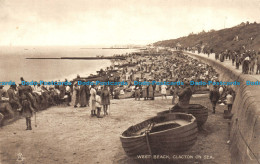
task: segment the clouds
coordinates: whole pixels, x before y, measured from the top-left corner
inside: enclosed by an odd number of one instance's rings
[[[254,0],[249,2],[242,0],[237,1],[229,0],[225,1],[221,0],[217,1],[193,0],[127,0],[123,1],[119,0],[60,0],[7,0],[9,1],[0,0],[0,45],[8,45],[11,43],[14,45],[83,45],[106,44],[126,44],[130,43],[147,44],[159,40],[175,38],[194,32],[198,32],[203,30],[220,29],[224,27],[224,22],[228,28],[244,21],[256,21],[260,22],[259,18],[256,16],[260,14],[258,6],[260,4],[260,0]]]

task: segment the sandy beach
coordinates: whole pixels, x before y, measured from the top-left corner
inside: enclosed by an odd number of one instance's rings
[[[119,138],[121,133],[130,126],[140,122],[148,118],[156,115],[156,113],[168,109],[172,106],[170,97],[166,100],[161,100],[161,97],[156,97],[155,101],[136,101],[133,99],[111,100],[110,115],[103,118],[90,117],[90,107],[84,108],[78,108],[59,106],[50,108],[44,111],[37,113],[37,127],[34,126],[35,122],[33,117],[33,131],[25,131],[25,119],[18,120],[12,124],[2,127],[0,131],[0,164],[21,163],[74,163],[72,164],[83,163],[95,164],[99,163],[103,164],[116,163],[120,164],[127,163],[134,164],[139,162],[126,156]],[[181,155],[201,156],[201,159],[176,159],[174,163],[230,163],[230,157],[228,141],[228,121],[223,119],[223,110],[227,107],[218,105],[216,114],[214,116],[209,109],[209,117],[204,127],[206,130],[199,131],[197,142],[188,152],[185,152]],[[199,103],[211,109],[210,102],[207,95],[194,94],[190,103]]]

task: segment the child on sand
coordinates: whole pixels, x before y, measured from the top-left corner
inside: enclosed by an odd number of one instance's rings
[[[101,108],[101,99],[100,94],[101,96],[101,91],[98,91],[96,97],[96,104],[97,114],[97,118],[102,118],[101,114],[100,116]]]
[[[167,86],[166,85],[162,85],[161,88],[162,100],[164,96],[166,100],[167,99],[166,92],[167,94],[166,88],[167,90]]]
[[[27,126],[26,130],[32,130],[31,123],[31,118],[33,115],[33,113],[35,113],[34,109],[32,107],[30,102],[25,95],[23,95],[21,96],[22,102],[22,114],[26,119],[26,126]]]

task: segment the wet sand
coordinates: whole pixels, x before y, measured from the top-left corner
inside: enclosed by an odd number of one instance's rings
[[[117,163],[121,164],[126,163],[136,163],[138,162],[126,156],[120,142],[120,134],[130,126],[140,122],[150,117],[154,116],[159,112],[166,110],[173,106],[171,104],[171,99],[163,100],[159,96],[153,101],[150,100],[146,101],[136,101],[133,99],[111,100],[110,115],[103,118],[90,117],[90,107],[84,108],[77,108],[60,106],[52,107],[47,110],[37,113],[37,127],[35,127],[34,116],[32,120],[33,131],[25,131],[25,119],[21,119],[9,125],[5,126],[0,129],[0,164],[21,163],[22,158],[24,163],[74,163],[72,164],[83,163],[94,164],[100,163],[102,164]],[[216,115],[212,114],[209,110],[209,117],[204,127],[208,131],[200,131],[196,143],[188,152],[184,152],[183,155],[189,155],[194,157],[200,155],[202,159],[179,159],[174,162],[179,163],[217,163],[226,164],[230,163],[230,157],[228,141],[228,121],[223,119],[223,112],[226,107],[218,105]],[[192,97],[191,103],[199,103],[211,109],[211,106],[207,95],[199,95],[197,94]]]

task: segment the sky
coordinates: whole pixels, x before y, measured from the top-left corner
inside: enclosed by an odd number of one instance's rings
[[[191,34],[191,32],[196,33],[213,29],[217,30],[232,27],[247,21],[260,23],[260,0],[163,0],[0,0],[0,46],[45,46],[108,45],[140,44],[144,45],[156,42],[162,40],[173,39]]]

